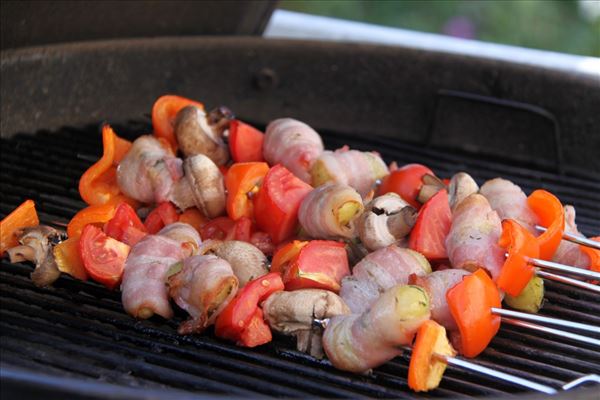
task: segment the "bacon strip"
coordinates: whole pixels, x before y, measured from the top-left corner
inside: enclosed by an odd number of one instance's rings
[[[501,220],[496,212],[492,210],[490,205],[486,198],[479,194],[472,194],[462,201],[456,208],[453,214],[451,228],[446,241],[446,248],[449,259],[453,267],[467,270],[472,272],[479,268],[484,268],[494,280],[498,277],[505,260],[504,251],[497,243],[502,232]]]
[[[144,135],[135,140],[127,154],[117,167],[117,183],[122,192],[129,197],[145,203],[157,203],[167,201],[175,181],[183,176],[181,160],[168,154],[157,139],[150,135]]]
[[[535,225],[538,224],[538,218],[528,205],[527,201],[527,197],[520,187],[509,181],[501,178],[495,178],[484,183],[479,193],[487,199],[492,209],[496,211],[501,220],[508,219],[514,219],[536,236],[540,233],[535,229]]]
[[[178,333],[183,334],[198,333],[203,331],[208,326],[212,324],[220,313],[237,293],[238,287],[238,280],[235,276],[231,267],[227,261],[212,255],[198,255],[185,259],[182,270],[169,278],[169,294],[179,306],[190,314],[190,318],[179,326]]]
[[[268,163],[272,165],[281,164],[299,178],[308,183],[312,182],[309,170],[313,163],[324,150],[323,142],[319,134],[306,124],[300,121],[290,118],[281,118],[270,122],[266,129],[265,138],[263,145],[263,154]]]
[[[351,239],[357,236],[355,225],[355,219],[359,216],[363,209],[362,198],[354,189],[347,185],[330,183],[319,187],[311,191],[304,199],[301,204],[299,211],[299,220],[306,233],[311,237],[317,239],[325,239],[346,238]],[[345,224],[340,224],[340,212],[343,206],[350,206],[356,207],[356,214]]]
[[[369,254],[353,267],[353,276],[342,279],[340,295],[354,314],[363,312],[371,306],[383,292],[398,284],[407,284],[411,275],[422,276],[432,272],[428,261],[419,253],[410,249],[406,249],[391,245]]]

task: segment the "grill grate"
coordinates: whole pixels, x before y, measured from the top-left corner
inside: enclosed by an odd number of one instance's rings
[[[327,361],[318,361],[294,350],[293,341],[279,336],[270,344],[254,350],[238,348],[214,337],[211,331],[199,336],[180,336],[175,332],[181,316],[169,322],[156,317],[147,321],[137,321],[125,314],[120,303],[120,295],[92,282],[81,282],[64,276],[50,288],[41,289],[34,286],[29,277],[31,266],[15,264],[2,260],[0,270],[0,329],[2,366],[46,373],[60,377],[98,381],[122,386],[155,390],[179,390],[239,396],[258,396],[297,397],[309,395],[327,397],[386,397],[409,398],[417,396],[408,391],[406,380],[408,361],[400,357],[375,370],[371,376],[357,376],[335,370]],[[100,156],[102,142],[96,125],[81,129],[64,128],[56,132],[39,132],[35,135],[18,135],[2,142],[2,159],[0,163],[0,215],[5,215],[27,197],[36,201],[42,222],[65,222],[84,205],[77,192],[78,179],[86,168]],[[323,135],[327,148],[334,148],[346,144],[358,149],[380,151],[387,161],[395,160],[401,163],[418,162],[426,164],[442,177],[465,169],[480,183],[486,179],[503,176],[514,181],[527,192],[540,187],[553,191],[563,202],[575,205],[580,229],[587,235],[600,233],[600,179],[592,174],[588,177],[563,176],[522,166],[508,165],[498,160],[483,160],[471,156],[430,149],[373,136],[358,137],[330,132]],[[503,327],[488,349],[477,359],[478,363],[555,387],[585,374],[600,373],[600,352],[588,346],[524,331],[507,325]],[[600,325],[600,306],[596,295],[558,283],[547,282],[546,303],[540,314]],[[439,389],[425,395],[431,397],[494,396],[523,391],[519,387],[499,382],[450,366]],[[132,139],[137,132],[147,132],[149,127],[143,122],[132,122],[115,130],[124,136]]]

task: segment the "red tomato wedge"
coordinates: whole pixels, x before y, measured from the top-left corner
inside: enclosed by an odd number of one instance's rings
[[[272,272],[247,283],[243,288],[239,290],[236,296],[225,308],[217,318],[215,325],[215,334],[219,337],[235,341],[240,345],[245,345],[245,343],[254,343],[257,337],[264,337],[264,327],[258,320],[254,319],[259,304],[265,300],[273,293],[284,289],[284,285],[281,279],[280,274]]]
[[[283,279],[286,290],[294,290],[312,288],[329,290],[337,293],[340,289],[342,278],[350,274],[348,259],[344,244],[339,242],[322,240],[313,240],[301,246],[297,253],[289,262],[283,273]],[[293,247],[295,242],[291,243]]]
[[[242,217],[254,218],[254,207],[250,197],[257,193],[262,182],[269,169],[268,164],[263,162],[245,162],[233,164],[228,171],[225,180],[225,186],[227,190],[227,200],[226,207],[229,217],[233,220],[237,220]]]
[[[125,262],[130,250],[129,246],[108,236],[99,228],[93,225],[87,225],[83,230],[79,242],[79,249],[82,261],[86,271],[94,280],[103,284],[109,289],[113,289],[118,286],[121,280],[125,266]]]
[[[503,266],[496,283],[498,287],[510,295],[515,297],[520,294],[534,275],[534,266],[528,263],[526,257],[539,258],[539,244],[535,237],[526,229],[513,220],[508,219],[502,221],[502,225],[503,231],[498,243],[499,245],[507,250],[508,256]]]
[[[495,284],[483,269],[479,269],[472,274],[464,277],[462,281],[448,291],[446,296],[451,313],[459,328],[461,341],[460,351],[466,357],[472,358],[481,353],[487,346],[500,328],[500,317],[492,314],[491,307],[501,308],[500,294]]]
[[[175,207],[172,203],[168,202],[163,202],[154,209],[149,214],[144,222],[146,229],[149,234],[155,234],[161,230],[164,227],[179,220],[179,216]]]
[[[184,97],[173,95],[163,95],[157,99],[152,108],[152,123],[155,137],[166,139],[174,153],[177,153],[178,146],[174,131],[174,123],[178,112],[187,106],[194,105],[204,110],[204,105],[201,103]]]
[[[236,343],[241,346],[250,348],[265,344],[272,340],[272,334],[270,328],[264,320],[264,315],[262,309],[257,308],[254,314],[250,320],[246,328],[241,333],[239,338]]]
[[[422,206],[416,199],[423,184],[422,177],[427,174],[434,175],[434,173],[426,166],[419,164],[407,164],[401,168],[394,170],[387,176],[383,180],[378,190],[378,195],[382,195],[389,192],[394,192],[398,194],[407,202],[414,207],[418,209]]]
[[[149,233],[135,211],[129,204],[123,202],[118,205],[112,219],[105,224],[104,228],[104,232],[109,236],[130,246],[133,246]]]
[[[227,217],[218,217],[209,221],[203,225],[200,231],[200,235],[203,241],[212,239],[219,240],[233,240],[235,222]]]
[[[264,133],[255,128],[250,125],[235,119],[230,122],[229,133],[229,146],[232,158],[236,163],[243,162],[259,162],[264,161],[263,153],[262,149],[264,140]]]
[[[452,218],[448,200],[448,195],[446,190],[440,190],[426,202],[420,210],[415,224],[410,234],[409,243],[410,248],[421,253],[429,260],[439,260],[447,258],[445,242],[451,227],[451,222]]]
[[[298,211],[301,203],[304,198],[313,188],[295,176],[283,166],[278,164],[271,168],[265,177],[261,188],[258,193],[254,198],[254,212],[257,225],[259,229],[269,234],[274,244],[277,244],[293,235],[298,225]]]

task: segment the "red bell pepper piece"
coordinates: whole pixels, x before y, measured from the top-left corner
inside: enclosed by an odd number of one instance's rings
[[[445,246],[445,241],[451,227],[452,218],[448,198],[447,190],[440,190],[426,202],[420,210],[415,224],[410,234],[409,243],[410,248],[421,253],[429,260],[438,260],[447,258],[447,254]]]
[[[427,174],[434,175],[434,173],[426,166],[419,164],[407,164],[401,168],[393,170],[389,175],[384,178],[378,190],[378,195],[382,195],[389,192],[394,192],[400,195],[404,200],[417,209],[421,208],[421,204],[417,201],[417,197],[423,185],[423,176]]]
[[[460,352],[466,357],[475,357],[484,350],[500,328],[500,317],[491,313],[491,308],[501,308],[501,302],[498,290],[495,284],[483,269],[479,269],[475,272],[463,278],[463,280],[448,291],[446,296],[451,313],[459,328],[461,340]]]
[[[537,216],[541,225],[547,228],[547,231],[538,236],[537,240],[539,244],[539,257],[545,260],[551,260],[562,239],[562,235],[565,225],[565,218],[563,206],[557,198],[549,192],[541,189],[531,193],[527,200],[529,206]]]
[[[236,119],[235,119],[230,122],[229,129],[229,146],[232,158],[236,163],[245,162],[260,162],[264,161],[263,152],[264,133],[249,125]]]
[[[534,266],[527,262],[527,258],[538,258],[540,249],[538,241],[530,232],[515,221],[510,219],[502,221],[503,231],[498,243],[499,245],[507,250],[508,256],[503,266],[499,276],[496,282],[497,286],[512,296],[518,296],[523,290],[534,275]]]
[[[262,312],[258,314],[259,304],[265,300],[273,293],[284,289],[284,285],[279,273],[272,272],[247,283],[242,289],[240,289],[236,296],[218,316],[215,325],[215,333],[219,337],[235,341],[238,345],[242,345],[251,347],[260,344],[264,344],[267,337],[270,341],[269,335],[264,332],[269,329],[262,319]]]
[[[135,211],[129,204],[123,202],[118,205],[112,219],[105,224],[104,231],[107,235],[128,245],[133,246],[149,233]]]
[[[310,288],[316,288],[339,292],[342,278],[350,274],[347,255],[344,244],[339,242],[322,240],[313,240],[308,242],[301,242],[295,241],[284,247],[277,252],[278,257],[273,260],[278,264],[273,271],[282,270],[286,290],[294,290]]]
[[[179,220],[179,216],[175,207],[172,203],[168,202],[164,202],[159,204],[156,208],[151,211],[144,222],[144,226],[145,226],[149,234],[155,234],[159,231],[166,226]]]
[[[295,176],[291,172],[281,165],[277,165],[272,167],[264,178],[262,186],[254,198],[254,212],[258,228],[263,231],[269,234],[274,244],[278,244],[293,235],[298,225],[298,211],[301,203],[304,198],[313,188]]]

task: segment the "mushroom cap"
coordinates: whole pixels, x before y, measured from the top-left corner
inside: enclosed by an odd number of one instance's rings
[[[203,153],[218,165],[225,165],[229,159],[229,151],[221,136],[223,130],[221,125],[210,125],[206,113],[200,108],[196,106],[188,106],[179,111],[175,120],[174,131],[180,148],[184,155],[188,157]]]
[[[395,243],[410,231],[410,218],[406,218],[406,229],[399,236],[400,231],[391,230],[389,222],[391,217],[395,217],[398,213],[403,213],[407,206],[413,209],[396,193],[390,192],[376,198],[371,201],[366,207],[358,222],[358,230],[361,241],[366,248],[370,250],[376,250]],[[403,216],[398,216],[403,222]]]
[[[183,165],[185,176],[191,188],[197,207],[209,218],[214,218],[220,215],[225,211],[226,199],[225,189],[223,176],[216,164],[208,157],[202,154],[186,158]]]

